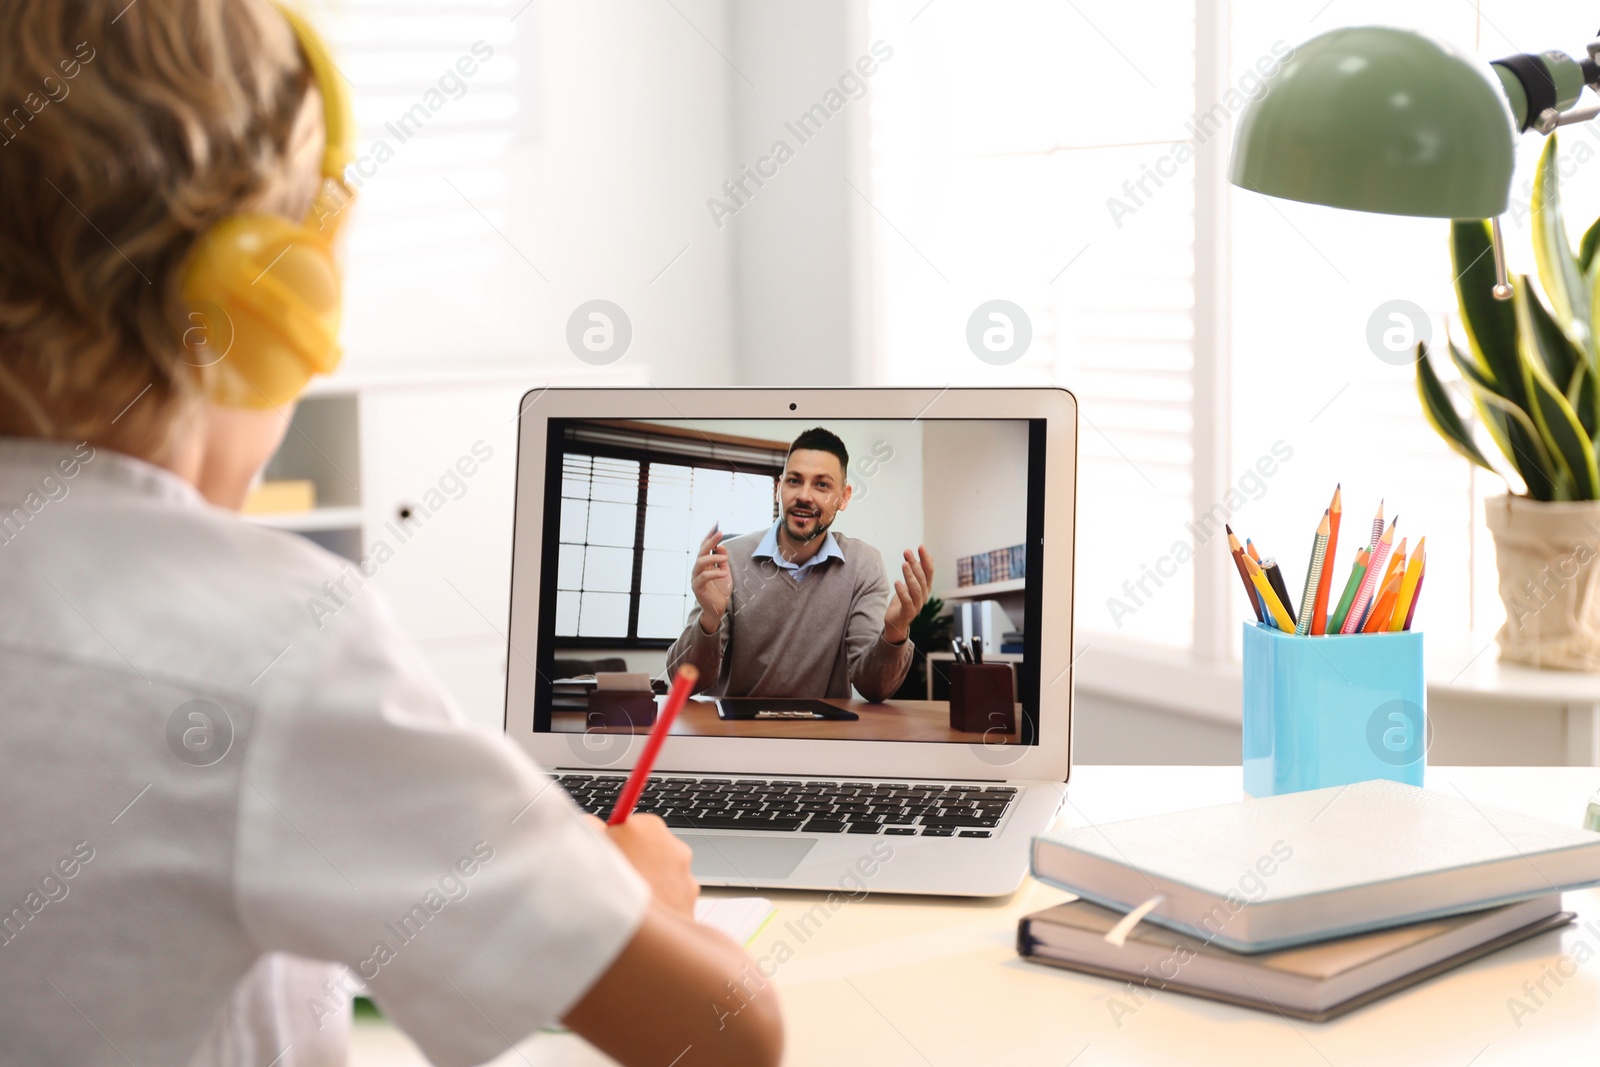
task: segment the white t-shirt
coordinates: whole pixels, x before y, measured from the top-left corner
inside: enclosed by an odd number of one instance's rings
[[[335,614],[314,620],[307,601],[326,603],[343,561],[292,534],[256,527],[211,506],[172,473],[101,448],[0,437],[0,996],[0,1064],[184,1064],[219,1023],[239,979],[266,953],[283,953],[345,965],[322,996],[276,1008],[311,1040],[347,1012],[353,975],[363,980],[386,1013],[438,1064],[478,1064],[560,1017],[611,963],[639,925],[649,890],[552,781],[504,736],[465,723],[371,584],[351,591]]]

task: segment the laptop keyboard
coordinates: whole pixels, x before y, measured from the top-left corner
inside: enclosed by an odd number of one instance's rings
[[[992,837],[1018,792],[1012,787],[962,784],[670,777],[653,777],[647,784],[635,811],[660,815],[671,828],[691,829],[942,837]],[[557,774],[555,778],[585,811],[605,819],[610,813],[625,780],[623,775]]]

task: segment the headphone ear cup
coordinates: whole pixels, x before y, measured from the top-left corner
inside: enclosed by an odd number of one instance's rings
[[[205,368],[208,398],[222,406],[250,408],[277,407],[295,400],[314,374],[332,373],[341,357],[338,339],[342,283],[333,248],[322,234],[276,215],[253,214],[227,218],[203,234],[192,251],[184,277],[183,293],[191,326],[184,339],[190,363]]]

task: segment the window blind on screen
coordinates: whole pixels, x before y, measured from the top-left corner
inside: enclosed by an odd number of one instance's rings
[[[775,521],[774,473],[676,462],[671,457],[635,459],[583,453],[570,443],[563,461],[557,577],[556,637],[592,639],[602,647],[608,642],[665,641],[678,637],[694,607],[690,578],[695,552],[714,525],[730,537],[763,529]]]

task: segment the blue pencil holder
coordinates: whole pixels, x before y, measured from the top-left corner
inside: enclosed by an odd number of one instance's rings
[[[1422,786],[1428,742],[1422,632],[1312,637],[1289,634],[1255,622],[1244,624],[1243,695],[1243,764],[1245,792],[1256,797],[1383,779]]]

